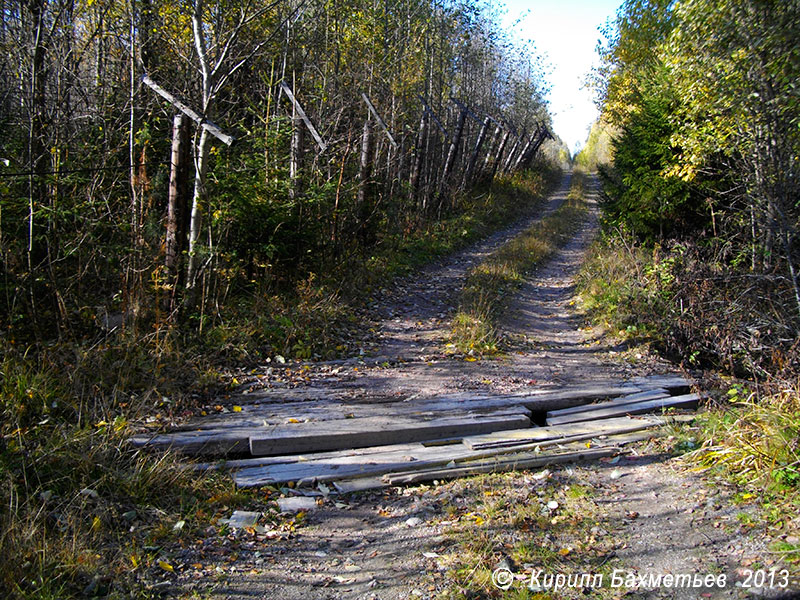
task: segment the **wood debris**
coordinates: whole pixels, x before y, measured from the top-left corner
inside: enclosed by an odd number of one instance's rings
[[[601,386],[581,387],[500,396],[461,394],[438,398],[416,398],[371,404],[362,400],[352,402],[324,397],[282,402],[261,398],[235,399],[240,410],[198,419],[171,432],[136,436],[130,441],[134,446],[157,449],[173,448],[185,454],[217,458],[216,462],[193,465],[197,469],[228,468],[239,487],[289,483],[314,486],[330,481],[338,493],[506,470],[534,468],[559,463],[592,460],[625,452],[624,445],[657,434],[653,430],[666,423],[664,410],[695,408],[704,396],[688,392],[690,384],[679,376],[657,376]],[[548,423],[537,427],[531,421]]]

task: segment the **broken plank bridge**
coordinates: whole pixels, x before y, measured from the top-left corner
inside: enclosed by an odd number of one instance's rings
[[[690,382],[678,375],[663,375],[635,378],[624,382],[506,395],[463,394],[372,403],[329,399],[278,400],[273,398],[248,398],[230,412],[198,418],[167,432],[140,433],[131,439],[132,446],[157,450],[173,450],[206,462],[193,463],[192,469],[229,469],[238,487],[252,487],[293,482],[299,486],[331,482],[341,492],[465,476],[480,473],[537,467],[559,463],[592,460],[621,453],[625,444],[652,436],[654,429],[666,423],[664,413],[696,408],[703,395],[690,392]]]

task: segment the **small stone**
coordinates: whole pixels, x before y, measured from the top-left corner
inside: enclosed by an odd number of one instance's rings
[[[405,521],[405,525],[409,527],[415,527],[420,525],[424,522],[421,518],[417,517],[411,517]]]
[[[292,497],[288,498],[282,498],[277,500],[278,505],[281,513],[291,513],[312,510],[317,507],[316,500],[312,497]]]

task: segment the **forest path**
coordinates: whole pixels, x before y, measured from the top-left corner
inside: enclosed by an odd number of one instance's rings
[[[233,572],[209,591],[214,600],[244,600],[250,598],[279,598],[287,600],[394,600],[413,598],[461,597],[456,591],[471,584],[455,583],[448,571],[464,555],[463,538],[452,532],[465,520],[492,545],[492,561],[503,559],[509,528],[501,516],[485,517],[487,498],[500,496],[506,511],[540,501],[571,486],[587,490],[597,524],[591,534],[591,546],[606,549],[609,565],[625,574],[730,573],[730,583],[726,588],[633,590],[560,590],[558,598],[615,598],[624,593],[639,598],[747,598],[732,582],[736,569],[763,554],[764,544],[755,531],[735,527],[737,509],[727,505],[724,487],[707,482],[670,457],[663,444],[644,441],[627,458],[581,467],[554,468],[538,475],[522,471],[480,479],[471,492],[469,480],[367,492],[326,499],[308,514],[308,524],[289,537],[239,546]],[[463,273],[483,256],[529,226],[533,218],[520,223],[398,285],[384,300],[377,312],[381,319],[374,342],[374,356],[312,366],[292,395],[358,398],[365,402],[477,390],[494,393],[610,381],[670,369],[655,358],[633,355],[610,344],[603,334],[588,327],[575,302],[575,278],[597,229],[596,180],[590,188],[591,215],[571,240],[530,277],[510,304],[502,326],[516,339],[518,350],[499,359],[471,361],[442,352]],[[543,547],[571,548],[585,532],[562,528],[513,530],[512,535]],[[568,560],[546,572],[591,572],[597,567]],[[546,203],[545,213],[555,209],[566,196],[568,178]],[[287,387],[268,385],[253,394],[286,395]],[[530,576],[530,569],[516,564],[517,572]],[[476,564],[467,571],[493,566]],[[567,499],[559,510],[570,510]]]
[[[255,396],[280,399],[289,391],[295,398],[337,398],[367,402],[415,398],[465,392],[507,393],[577,384],[607,383],[638,374],[637,370],[618,360],[618,349],[605,344],[601,335],[588,328],[586,320],[574,307],[574,280],[587,249],[597,231],[597,182],[593,179],[588,187],[590,216],[571,240],[529,278],[510,303],[501,326],[502,331],[512,337],[518,350],[487,360],[477,360],[456,354],[447,345],[460,291],[467,272],[494,251],[555,210],[566,200],[571,180],[568,173],[535,214],[524,217],[505,229],[424,269],[418,275],[397,282],[376,297],[366,317],[373,323],[370,336],[363,343],[363,357],[304,364],[300,375],[287,381],[285,369],[267,368],[265,374],[251,375],[243,389]]]

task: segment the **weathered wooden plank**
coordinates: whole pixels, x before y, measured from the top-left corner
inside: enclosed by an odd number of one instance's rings
[[[615,398],[606,402],[601,402],[593,404],[587,404],[574,407],[556,410],[547,412],[547,418],[555,417],[604,408],[608,406],[618,406],[636,403],[649,400],[655,400],[669,397],[671,395],[664,389],[662,388],[657,390],[647,391]]]
[[[424,111],[429,114],[446,139],[449,139],[449,135],[448,132],[436,114],[433,110],[427,103],[423,97],[418,95],[418,98],[422,101]]]
[[[405,407],[398,405],[364,405],[348,406],[337,403],[316,406],[310,409],[301,406],[302,410],[277,411],[272,407],[251,407],[241,406],[241,412],[232,412],[197,418],[185,424],[172,429],[172,432],[261,427],[270,427],[294,423],[331,421],[367,417],[383,417],[387,419],[398,417],[405,417],[419,419],[429,419],[443,416],[453,411],[445,407],[409,406]],[[532,411],[523,405],[512,405],[505,406],[464,407],[463,413],[469,415],[487,414],[492,415],[530,415]]]
[[[677,393],[688,392],[691,387],[691,382],[681,375],[651,375],[632,378],[629,382],[633,385],[641,387],[645,389],[660,388],[664,388],[673,393]]]
[[[445,479],[490,472],[534,468],[567,462],[576,462],[575,455],[581,455],[577,460],[591,460],[626,453],[622,448],[623,446],[663,435],[663,431],[646,431],[607,436],[593,441],[596,446],[588,450],[579,442],[575,442],[558,445],[559,450],[545,453],[537,452],[521,452],[478,460],[465,460],[453,466],[440,469],[410,470],[404,472],[391,472],[381,478],[387,485],[398,485],[436,479]],[[376,478],[364,478],[370,482],[369,488],[365,485],[364,489],[373,489]],[[357,489],[359,479],[353,479],[353,487]]]
[[[367,105],[368,109],[373,115],[376,119],[386,135],[394,149],[398,149],[398,145],[384,120],[383,120],[370,100],[366,93],[362,93],[362,98]]]
[[[321,151],[319,152],[325,152],[327,145],[322,139],[319,133],[309,118],[300,104],[295,97],[289,85],[285,82],[281,82],[281,86],[282,90],[287,96],[293,104],[297,112],[314,138]]]
[[[381,424],[394,423],[420,424],[442,419],[442,413],[435,411],[390,415],[379,415],[361,418],[349,418],[347,412],[325,421],[300,421],[288,424],[285,420],[276,421],[252,416],[238,421],[238,416],[242,413],[226,413],[227,419],[215,421],[212,428],[183,428],[168,433],[156,434],[140,434],[132,437],[129,441],[134,447],[146,447],[150,449],[171,449],[192,455],[205,455],[218,454],[222,456],[235,453],[250,454],[250,437],[269,437],[272,432],[286,430],[303,431],[304,427],[315,431],[324,423],[336,428],[344,425],[347,429],[356,430],[361,426],[367,431]],[[470,412],[458,417],[447,417],[451,419],[459,418],[467,420],[495,419],[496,420],[509,419],[509,423],[518,423],[513,427],[529,425],[530,411],[523,406],[496,409],[487,413]],[[297,449],[292,452],[305,452],[307,449]],[[464,434],[463,432],[458,434],[459,440]],[[311,419],[316,415],[308,415]]]
[[[388,474],[384,476],[384,480],[391,485],[403,485],[438,479],[450,479],[484,473],[501,472],[522,469],[528,469],[563,463],[592,460],[616,455],[622,451],[618,448],[611,447],[607,448],[587,449],[570,452],[537,456],[532,458],[525,458],[497,459],[473,465],[436,469],[429,469]]]
[[[532,410],[541,412],[579,406],[595,400],[615,397],[641,391],[638,387],[623,385],[616,386],[592,386],[527,396],[521,396],[521,403]]]
[[[462,444],[473,450],[480,450],[496,448],[510,448],[516,446],[557,441],[571,441],[590,438],[602,435],[610,435],[633,432],[663,424],[663,420],[652,418],[638,418],[621,417],[600,420],[596,422],[582,422],[574,424],[560,425],[500,432],[493,434],[465,437]]]
[[[152,89],[158,94],[168,101],[193,120],[200,126],[229,146],[230,146],[235,139],[231,136],[226,134],[215,124],[195,111],[179,100],[172,94],[163,88],[148,76],[144,75],[142,78],[142,82]]]
[[[387,487],[388,484],[379,477],[363,477],[365,478],[348,479],[333,482],[333,485],[339,494],[344,494],[362,492]]]
[[[594,421],[626,415],[633,415],[661,411],[667,408],[695,408],[702,396],[697,394],[688,394],[677,396],[622,405],[620,406],[609,402],[600,408],[559,416],[547,418],[547,425],[560,425],[590,421]]]
[[[141,434],[130,438],[129,442],[133,447],[160,450],[174,450],[185,454],[196,455],[222,455],[249,452],[249,439],[251,431],[245,428],[241,428],[234,431],[222,431],[218,430],[193,432],[180,432],[173,434],[161,434],[153,435]]]
[[[655,417],[610,419],[605,422],[606,427],[592,427],[589,423],[548,428],[552,435],[545,439],[512,439],[510,446],[498,446],[475,450],[466,445],[426,447],[421,444],[398,445],[343,452],[332,452],[290,457],[277,457],[268,464],[241,469],[233,475],[235,483],[242,488],[285,482],[318,482],[360,477],[381,475],[402,470],[430,468],[446,465],[452,461],[487,458],[492,456],[544,449],[576,441],[591,439],[599,436],[633,432],[663,424],[665,420]],[[510,433],[535,432],[539,429],[526,429]],[[578,430],[580,435],[569,435]],[[616,421],[616,427],[607,426]]]
[[[245,468],[234,472],[233,478],[237,486],[246,488],[275,483],[307,481],[323,482],[349,478],[382,475],[392,471],[406,468],[411,463],[427,466],[434,466],[446,464],[454,458],[470,456],[471,452],[465,447],[455,447],[448,446],[429,448],[418,445],[412,449],[405,445],[387,446],[385,451],[365,454],[350,454],[342,452],[314,454],[294,463],[289,461],[255,467]]]
[[[524,415],[515,414],[495,416],[491,415],[446,417],[433,419],[428,421],[404,418],[388,419],[370,417],[321,422],[304,423],[290,426],[277,427],[268,432],[250,437],[250,453],[254,456],[320,451],[375,446],[461,436],[530,426],[530,419]]]

